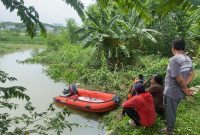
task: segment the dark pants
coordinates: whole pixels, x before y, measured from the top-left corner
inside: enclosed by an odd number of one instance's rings
[[[160,115],[161,120],[165,120],[165,112],[163,107],[159,107],[161,108],[156,108],[155,110],[158,115],[159,117]]]
[[[167,126],[168,130],[169,130],[173,131],[174,129],[175,124],[176,120],[176,113],[178,105],[181,100],[182,99],[176,99],[176,100],[170,97],[166,96],[164,96],[164,106],[166,118]]]
[[[140,126],[140,118],[138,114],[135,109],[131,108],[123,108],[122,115],[123,115],[127,114],[133,121],[134,119],[135,124],[138,126]]]

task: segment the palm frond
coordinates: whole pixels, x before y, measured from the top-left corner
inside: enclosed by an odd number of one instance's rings
[[[144,32],[153,32],[154,34],[161,35],[161,33],[159,31],[151,29],[145,29],[145,28],[141,30]]]
[[[103,8],[107,7],[108,4],[110,0],[97,0],[97,3]]]
[[[150,23],[153,19],[151,15],[146,11],[148,11],[144,5],[141,0],[136,0],[132,1],[128,0],[118,0],[116,1],[118,5],[121,9],[123,11],[126,13],[128,13],[132,10],[135,10],[142,18],[146,23]]]
[[[86,48],[96,43],[95,42],[94,40],[88,40],[83,44],[83,48]]]
[[[89,31],[87,32],[80,37],[79,40],[80,41],[82,41],[88,38],[89,37],[92,32],[93,34],[93,31]]]
[[[112,28],[114,24],[117,19],[118,17],[119,19],[119,15],[116,15],[110,19],[107,23],[107,27],[105,28],[109,29],[110,28],[111,29]]]
[[[117,34],[119,33],[115,33],[117,32],[111,29],[108,29],[107,32],[111,37],[115,38],[119,38],[121,36]]]
[[[116,21],[118,25],[119,25],[128,32],[132,31],[131,30],[128,24],[122,20],[118,20]]]
[[[167,0],[169,1],[165,1],[161,4],[160,5],[157,10],[157,13],[159,13],[159,15],[163,16],[168,14],[170,12],[177,8],[177,5],[179,5],[178,7],[182,6],[181,7],[183,8],[181,9],[186,11],[189,10],[193,10],[197,9],[200,5],[200,1],[198,0]]]
[[[76,10],[78,14],[81,18],[83,21],[85,19],[84,8],[84,7],[83,3],[79,0],[63,0],[64,2],[70,5]]]
[[[96,28],[100,28],[101,27],[98,21],[100,21],[98,19],[100,18],[96,18],[93,16],[96,16],[89,13],[87,11],[86,14],[88,17],[88,18],[93,24]]]
[[[154,36],[149,33],[147,31],[140,33],[145,36],[144,37],[155,43],[157,43],[157,41],[154,37]]]

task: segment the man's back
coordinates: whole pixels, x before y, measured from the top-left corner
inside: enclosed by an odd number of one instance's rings
[[[147,93],[143,93],[139,95],[137,95],[133,97],[127,101],[123,104],[123,107],[129,107],[134,108],[137,112],[140,118],[141,124],[144,126],[148,127],[154,124],[155,120],[156,120],[156,116],[153,100],[153,98],[150,93],[146,92]]]
[[[164,95],[166,95],[175,99],[179,98],[183,98],[184,96],[184,94],[176,80],[176,76],[178,75],[182,75],[185,80],[187,79],[190,71],[193,70],[192,67],[192,62],[190,58],[186,55],[180,54],[178,54],[176,55],[170,59],[170,62],[167,68],[167,73],[165,79],[165,86]]]

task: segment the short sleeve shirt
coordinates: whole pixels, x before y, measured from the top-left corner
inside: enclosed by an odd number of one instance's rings
[[[175,99],[179,99],[184,98],[184,94],[181,88],[178,83],[177,84],[176,78],[178,75],[182,75],[185,80],[187,80],[189,73],[189,72],[193,70],[192,65],[192,60],[186,55],[180,54],[176,54],[178,55],[173,56],[170,60],[169,64],[167,68],[167,73],[165,79],[165,84],[164,95],[171,97]]]

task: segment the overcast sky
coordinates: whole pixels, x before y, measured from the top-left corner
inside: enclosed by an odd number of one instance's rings
[[[38,12],[40,17],[40,21],[47,23],[53,24],[54,23],[63,24],[64,26],[66,18],[74,18],[77,23],[80,24],[81,24],[81,20],[77,13],[76,12],[71,6],[66,4],[63,0],[24,0],[26,6],[34,6],[37,11]],[[0,0],[0,21],[5,21],[20,22],[20,19],[15,12],[10,13],[8,9],[7,11],[6,9],[2,2]],[[86,7],[89,5],[96,2],[94,1],[96,0],[80,0],[82,1],[86,9]]]

